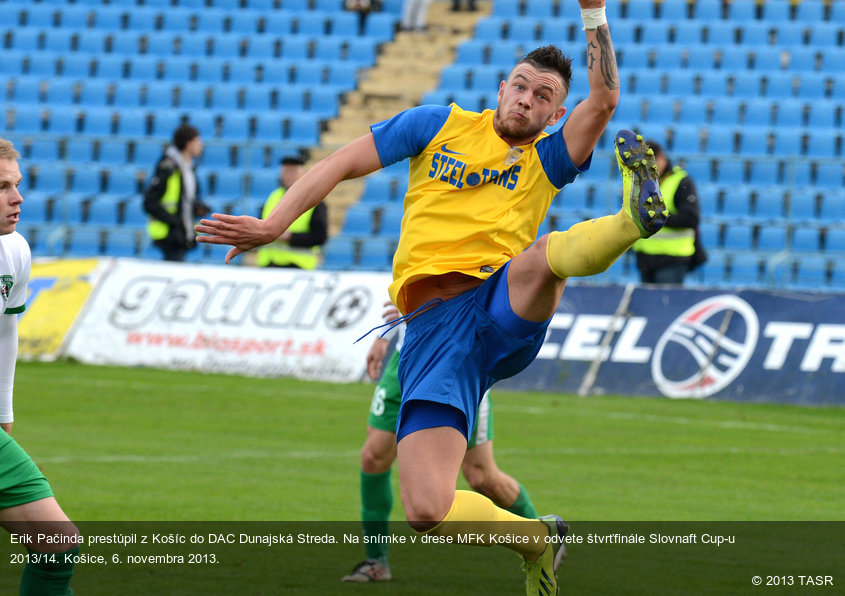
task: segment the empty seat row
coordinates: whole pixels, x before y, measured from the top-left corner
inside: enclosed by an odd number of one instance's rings
[[[144,82],[58,79],[46,81],[36,78],[19,78],[8,88],[6,100],[7,105],[31,106],[35,104],[47,104],[52,107],[77,105],[87,110],[113,106],[117,109],[146,107],[152,109],[171,108],[198,109],[294,112],[308,111],[326,118],[336,116],[343,90],[337,85],[293,85],[279,87],[255,84],[248,85],[232,84],[178,83],[162,81]]]
[[[655,43],[648,40],[640,44],[623,45],[615,48],[618,63],[622,71],[653,68],[662,70],[671,69],[717,70],[724,72],[751,70],[768,71],[772,70],[839,72],[845,71],[845,47],[820,48],[799,46],[785,47],[731,47],[688,44],[678,47]],[[501,40],[495,43],[489,40],[471,39],[460,44],[457,49],[455,63],[460,64],[477,65],[488,64],[510,67],[523,55],[534,48],[534,44],[513,40]],[[583,53],[584,46],[582,42],[557,44],[567,56],[577,57]]]
[[[672,22],[662,20],[638,21],[621,19],[610,22],[611,39],[620,47],[634,43],[690,45],[705,44],[730,46],[739,45],[767,46],[774,45],[783,47],[807,45],[814,47],[829,47],[842,46],[845,25],[840,21],[807,23],[790,21],[777,23],[762,21],[739,23],[728,20],[704,22],[695,20]],[[477,39],[493,41],[501,39],[531,43],[565,43],[578,41],[585,42],[580,16],[576,19],[542,18],[526,17],[506,18],[493,16],[482,19],[476,25],[473,36]]]
[[[94,109],[83,111],[76,107],[53,107],[43,110],[35,106],[18,106],[6,115],[10,122],[8,130],[18,135],[25,134],[35,135],[44,132],[56,135],[75,135],[108,136],[112,133],[130,137],[141,136],[152,127],[152,135],[169,137],[185,116],[185,112],[175,109],[153,116],[145,110],[123,110],[112,112]],[[278,112],[271,110],[258,112],[203,110],[190,110],[190,118],[207,136],[228,139],[254,139],[264,141],[289,141],[307,145],[317,144],[322,126],[323,116],[312,113]]]
[[[761,97],[784,99],[794,97],[804,99],[845,99],[845,72],[837,73],[816,72],[750,71],[727,72],[707,70],[700,71],[681,69],[662,71],[651,69],[643,69],[624,73],[622,79],[627,83],[626,88],[630,93],[642,95],[664,94],[683,98],[692,95],[711,97],[731,96],[743,99]]]
[[[115,5],[103,6],[93,10],[89,7],[67,6],[61,9],[44,5],[35,5],[27,9],[15,10],[5,6],[1,12],[10,20],[3,21],[19,30],[47,31],[51,34],[65,30],[85,35],[89,28],[111,31],[125,30],[147,32],[160,31],[164,32],[233,33],[250,35],[271,32],[278,35],[295,34],[356,36],[359,32],[357,15],[347,11],[295,10],[265,11],[241,9],[235,11],[218,9],[196,9],[172,7],[162,10],[154,7],[136,6],[129,9],[125,6]]]
[[[791,20],[814,22],[830,20],[835,22],[845,18],[845,10],[840,3],[821,0],[803,0],[795,4],[787,0],[732,0],[728,2],[714,2],[702,1],[692,2],[657,0],[628,0],[627,2],[609,3],[607,8],[608,18],[615,21],[619,19],[644,20],[661,19],[671,22],[686,19],[693,19],[706,22],[723,19],[745,23],[761,20],[768,22],[781,22]],[[557,17],[575,19],[580,18],[580,6],[576,0],[561,0],[546,2],[538,2],[530,0],[494,0],[492,14],[499,17],[510,18],[525,16],[541,18]]]
[[[59,162],[74,169],[84,165],[88,169],[95,168],[107,172],[115,166],[130,164],[149,169],[161,155],[172,132],[181,122],[188,120],[188,115],[179,112],[169,113],[156,114],[160,119],[158,126],[141,135],[134,134],[123,137],[105,134],[100,137],[74,135],[50,137],[42,134],[32,135],[19,135],[13,132],[5,132],[3,136],[13,142],[25,161],[40,164],[54,162]],[[199,127],[205,141],[205,149],[198,161],[202,166],[212,168],[239,168],[251,170],[276,166],[281,157],[297,151],[300,145],[294,141],[270,142],[246,142],[240,139],[226,141],[213,138],[214,128],[209,129],[198,117],[191,121]],[[148,138],[157,136],[158,140]],[[25,177],[24,189],[27,181]]]
[[[786,72],[776,71],[760,72],[754,71],[730,72],[679,69],[663,71],[652,69],[642,69],[623,73],[621,78],[627,94],[646,96],[665,95],[680,98],[695,96],[714,98],[728,96],[742,99],[765,97],[781,99],[796,98],[808,100],[823,99],[845,100],[845,71],[835,74],[820,72]],[[499,83],[507,77],[510,68],[497,65],[472,66],[465,64],[453,64],[441,70],[439,89],[455,92],[466,90],[497,92]],[[586,77],[574,77],[571,83],[569,98],[575,98],[586,95],[589,89]]]
[[[796,157],[805,156],[813,158],[837,157],[843,153],[843,139],[839,130],[832,128],[817,128],[809,129],[748,125],[744,126],[696,125],[673,124],[662,130],[658,123],[641,125],[636,127],[651,136],[658,137],[676,154],[693,155],[704,153],[731,155],[738,155],[740,160],[744,157],[772,155],[786,157]],[[614,121],[627,126],[630,121],[618,119]]]
[[[224,58],[249,58],[269,61],[275,58],[300,60],[310,58],[329,60],[343,60],[347,62],[368,65],[374,62],[379,42],[370,38],[300,34],[281,35],[276,33],[264,35],[219,34],[221,35],[164,33],[153,34],[129,32],[118,34],[107,32],[90,33],[83,35],[40,32],[37,42],[25,37],[21,33],[6,31],[5,37],[10,40],[4,54],[13,62],[3,68],[10,73],[17,71],[25,73],[36,68],[49,69],[60,73],[64,62],[99,59],[102,55],[131,57],[137,55],[162,58],[180,56],[204,59],[211,57]],[[77,58],[72,57],[76,54],[83,54]]]
[[[361,65],[340,60],[294,59],[269,60],[213,58],[201,59],[173,57],[169,59],[147,56],[126,57],[108,56],[92,59],[86,55],[81,61],[75,61],[81,55],[71,55],[56,58],[56,63],[42,62],[38,68],[29,68],[24,72],[4,72],[13,62],[0,67],[10,82],[7,87],[13,90],[18,79],[39,79],[38,83],[44,83],[49,80],[66,78],[76,80],[93,78],[112,82],[125,79],[145,82],[159,80],[182,82],[261,84],[283,85],[288,84],[308,84],[331,85],[351,89],[357,85],[357,70]],[[34,86],[37,82],[23,81],[25,85]]]
[[[841,260],[823,255],[773,255],[756,251],[724,251],[712,250],[708,256],[708,261],[687,280],[705,286],[732,286],[759,287],[774,286],[780,288],[810,291],[830,290],[841,291],[845,288],[845,267]]]
[[[629,95],[621,98],[613,117],[639,122],[670,122],[688,125],[712,124],[719,126],[739,125],[752,126],[774,126],[786,128],[819,128],[829,130],[839,128],[845,119],[845,112],[842,102],[830,100],[818,100],[814,101],[796,98],[788,99],[717,97],[690,96],[681,98],[662,96]]]

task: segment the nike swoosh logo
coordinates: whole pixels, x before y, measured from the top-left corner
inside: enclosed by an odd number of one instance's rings
[[[443,144],[441,147],[441,151],[448,154],[461,155],[467,155],[462,153],[461,153],[447,149],[447,144]]]

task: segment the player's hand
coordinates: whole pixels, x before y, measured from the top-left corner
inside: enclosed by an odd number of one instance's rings
[[[380,377],[382,370],[382,365],[389,343],[389,341],[379,337],[373,344],[368,352],[366,362],[367,374],[372,380],[376,380]]]
[[[383,319],[387,324],[401,317],[401,314],[395,306],[391,301],[386,301],[383,305],[385,309],[382,314]]]
[[[10,435],[13,423],[0,423],[0,429],[1,429]]]
[[[226,255],[225,262],[229,263],[235,256],[271,242],[276,238],[273,232],[268,230],[265,221],[251,216],[239,216],[217,213],[213,213],[210,219],[202,219],[199,224],[195,226],[195,230],[199,235],[196,240],[203,243],[232,245],[234,247]]]

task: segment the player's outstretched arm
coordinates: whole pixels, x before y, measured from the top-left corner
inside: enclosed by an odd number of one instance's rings
[[[316,164],[286,192],[278,204],[267,218],[262,220],[251,216],[238,216],[216,213],[212,214],[211,219],[203,219],[195,228],[200,235],[197,241],[214,244],[228,244],[234,247],[226,256],[227,263],[237,255],[275,240],[301,215],[322,201],[339,182],[368,174],[382,167],[372,134],[370,133],[344,146]]]
[[[605,5],[605,0],[579,0],[585,19],[585,32],[587,44],[587,67],[590,92],[588,97],[575,106],[565,124],[563,130],[565,142],[573,163],[580,164],[585,161],[593,150],[611,117],[619,100],[620,87],[616,61],[608,24],[606,23],[596,26],[592,19],[604,20],[603,9]]]

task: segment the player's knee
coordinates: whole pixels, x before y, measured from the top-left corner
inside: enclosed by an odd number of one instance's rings
[[[378,474],[386,472],[391,467],[395,457],[395,451],[392,449],[386,449],[370,443],[372,442],[366,442],[361,451],[361,468],[364,473],[371,474]]]
[[[37,536],[42,538],[33,542],[29,547],[36,552],[54,554],[65,553],[81,546],[83,542],[83,538],[76,525],[69,521],[51,523],[49,528],[41,528]]]
[[[430,530],[442,521],[448,513],[454,494],[448,499],[443,496],[407,492],[402,490],[402,500],[407,522],[415,531],[422,532]]]
[[[473,465],[465,465],[462,469],[463,476],[469,485],[473,490],[482,494],[487,494],[488,479],[484,467]]]
[[[531,259],[532,271],[536,275],[535,279],[542,284],[553,283],[559,283],[560,279],[552,270],[549,264],[547,253],[547,247],[550,234],[544,234],[535,241],[524,253],[527,257]]]

